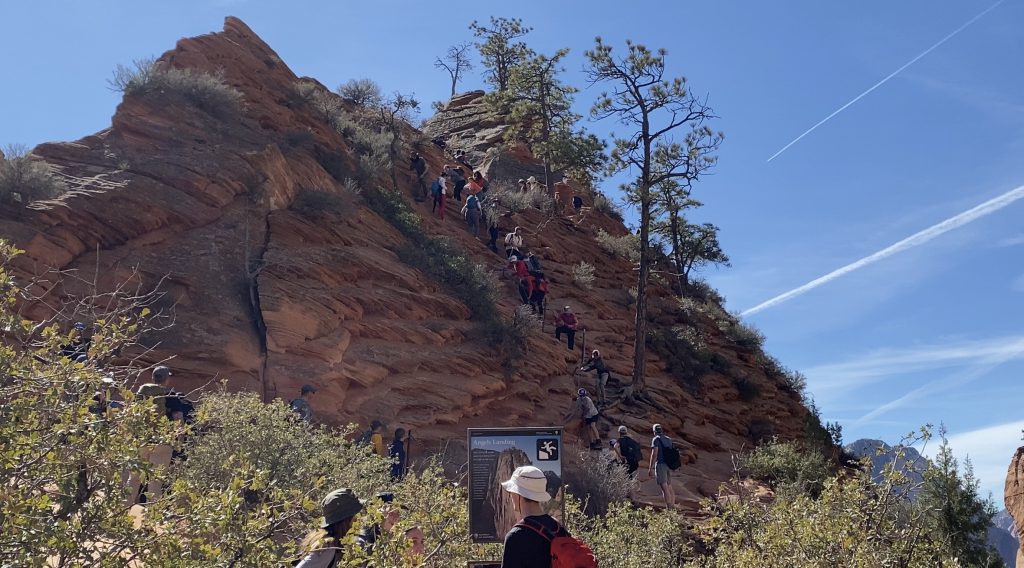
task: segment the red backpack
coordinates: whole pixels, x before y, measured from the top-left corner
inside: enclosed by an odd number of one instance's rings
[[[585,543],[573,537],[558,524],[557,529],[553,532],[545,526],[541,524],[528,519],[524,519],[514,527],[530,529],[540,535],[550,543],[551,563],[551,568],[599,568],[593,553]]]

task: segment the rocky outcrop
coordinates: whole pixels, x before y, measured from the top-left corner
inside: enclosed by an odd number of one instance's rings
[[[242,21],[228,17],[222,32],[182,40],[160,60],[177,67],[223,73],[225,81],[244,95],[245,107],[236,115],[217,117],[175,96],[126,96],[113,115],[111,127],[75,142],[39,145],[34,151],[77,188],[43,210],[0,211],[0,234],[26,251],[13,268],[43,301],[28,307],[32,317],[47,318],[62,301],[133,278],[164,292],[160,307],[175,311],[174,328],[146,337],[145,362],[170,361],[178,388],[189,390],[224,380],[229,389],[257,391],[267,399],[295,397],[304,382],[319,387],[312,404],[319,421],[364,424],[375,417],[416,432],[416,453],[448,450],[458,464],[465,463],[465,427],[562,425],[576,387],[571,372],[580,357],[547,334],[530,336],[525,356],[510,373],[470,319],[470,310],[451,292],[398,258],[406,239],[338,182],[357,175],[358,156],[342,136],[293,96],[298,78]],[[731,454],[750,446],[753,433],[802,438],[807,411],[797,395],[767,376],[754,355],[730,342],[713,322],[698,322],[708,350],[717,354],[719,370],[703,375],[699,389],[674,377],[671,361],[653,352],[648,358],[648,401],[612,404],[599,426],[606,435],[621,423],[643,438],[655,421],[683,446],[689,464],[674,478],[681,501],[693,505],[702,497],[714,495],[732,472]],[[600,348],[612,371],[611,392],[620,392],[630,375],[633,321],[629,292],[634,274],[630,262],[606,254],[593,240],[598,228],[619,236],[627,232],[621,222],[593,211],[582,224],[532,210],[501,219],[501,232],[523,226],[528,248],[541,256],[552,287],[549,306],[573,305],[586,329],[586,349]],[[471,150],[471,159],[487,163],[492,181],[506,181],[539,166],[522,149],[500,152],[501,125],[479,110],[479,92],[452,101],[443,120],[432,121],[433,129]],[[441,221],[419,206],[425,232],[449,237],[480,264],[497,271],[504,262],[458,222],[459,204],[449,202],[449,219]],[[667,291],[654,285],[653,321],[668,328],[681,320]],[[328,193],[341,205],[319,212],[296,206],[297,197],[311,191]],[[582,259],[597,268],[592,290],[573,287],[571,269]],[[759,386],[758,398],[744,402],[724,367]],[[434,173],[449,159],[430,143],[420,147]],[[518,302],[510,284],[499,308],[509,316]],[[653,481],[643,482],[639,498],[656,503],[658,491]],[[412,196],[413,180],[400,163],[398,178],[403,191]],[[574,444],[579,425],[569,421],[565,440]],[[578,376],[584,386],[594,378]]]
[[[1024,447],[1019,447],[1015,453],[1010,463],[1004,490],[1004,502],[1006,510],[1014,520],[1014,525],[1018,527],[1024,525]],[[1024,566],[1024,549],[1018,547],[1016,562],[1016,566]]]

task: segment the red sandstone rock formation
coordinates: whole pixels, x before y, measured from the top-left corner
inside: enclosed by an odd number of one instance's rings
[[[1024,447],[1019,447],[1015,453],[1009,467],[1004,492],[1004,501],[1006,510],[1013,517],[1015,526],[1024,526]],[[1024,566],[1024,547],[1017,551],[1016,566]]]
[[[77,187],[48,210],[0,210],[0,235],[27,251],[14,267],[23,279],[52,270],[72,270],[108,289],[137,269],[150,285],[163,278],[167,304],[176,303],[176,326],[148,341],[157,346],[150,360],[169,358],[183,389],[193,388],[223,378],[231,389],[257,391],[267,399],[295,397],[304,382],[320,388],[312,404],[321,421],[366,423],[373,418],[414,429],[418,442],[413,451],[464,450],[465,427],[561,425],[575,387],[569,375],[580,355],[540,333],[528,341],[529,360],[507,377],[497,354],[477,337],[469,309],[427,275],[401,262],[394,251],[405,242],[397,230],[353,198],[350,210],[311,216],[290,208],[300,191],[313,189],[344,194],[339,179],[357,167],[358,157],[344,139],[310,109],[292,102],[296,75],[241,21],[228,17],[222,32],[182,40],[160,60],[176,67],[222,72],[227,82],[245,95],[245,110],[237,117],[216,117],[173,97],[126,96],[115,112],[110,128],[72,143],[44,144],[33,150]],[[605,434],[624,423],[645,443],[651,422],[660,422],[684,449],[687,465],[675,475],[680,502],[693,506],[703,496],[713,495],[732,472],[731,455],[750,445],[752,429],[767,429],[783,438],[802,438],[807,411],[797,396],[766,376],[753,354],[732,344],[710,320],[699,324],[708,346],[761,389],[758,398],[744,403],[729,377],[710,372],[697,395],[673,377],[657,352],[648,355],[649,404],[613,405],[600,425]],[[628,294],[634,273],[628,261],[609,256],[593,241],[597,229],[625,235],[621,222],[593,212],[581,226],[560,218],[547,222],[537,210],[503,220],[502,228],[525,227],[527,247],[541,255],[552,286],[550,306],[572,305],[587,329],[587,348],[599,348],[613,371],[612,389],[621,388],[630,375],[633,320]],[[478,133],[472,159],[486,160],[493,181],[538,167],[521,148],[505,153],[494,148],[503,127],[485,114],[462,113],[457,131]],[[427,232],[452,237],[478,262],[495,269],[504,263],[458,222],[458,204],[450,203],[450,218],[442,223],[417,206]],[[50,277],[34,286],[48,298],[70,297],[83,291],[74,281]],[[570,268],[582,259],[598,268],[593,291],[573,287]],[[448,160],[429,143],[422,149],[432,173]],[[660,326],[678,323],[676,311],[654,307],[652,317]],[[480,96],[472,93],[449,105],[451,119]],[[500,308],[509,315],[518,301],[511,287]],[[643,499],[657,501],[653,480],[642,486]],[[403,189],[411,195],[413,181],[399,164]],[[34,316],[47,316],[46,304],[32,306]],[[570,423],[566,439],[571,442],[578,425]],[[655,289],[670,307],[668,291]]]

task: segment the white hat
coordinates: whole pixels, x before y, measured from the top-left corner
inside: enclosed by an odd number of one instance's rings
[[[621,434],[627,434],[628,432],[628,430],[626,426],[622,425],[618,427],[618,432]]]
[[[501,483],[502,487],[508,492],[517,494],[533,501],[544,503],[551,500],[550,496],[547,492],[547,479],[543,472],[538,468],[533,466],[521,466],[514,470],[510,479]]]
[[[518,261],[518,257],[516,255],[512,255],[509,257],[509,261],[512,262],[516,262]]]

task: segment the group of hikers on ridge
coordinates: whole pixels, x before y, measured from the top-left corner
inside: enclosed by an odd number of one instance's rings
[[[501,486],[514,497],[520,520],[506,536],[502,567],[547,566],[536,559],[549,557],[557,549],[593,560],[586,546],[572,537],[558,521],[543,514],[542,504],[551,498],[546,493],[543,472],[525,465]],[[342,488],[327,494],[322,504],[324,519],[319,529],[308,535],[301,545],[302,557],[295,565],[309,568],[338,566],[346,554],[340,540],[354,528],[354,520],[367,503],[359,500],[351,490]],[[158,364],[151,370],[150,381],[137,388],[135,402],[154,404],[165,420],[189,423],[195,419],[196,405],[174,387],[172,369]],[[383,421],[373,419],[369,429],[354,441],[390,462],[392,480],[399,480],[408,473],[410,432],[404,427],[395,428],[389,444],[385,445]],[[647,478],[655,478],[668,508],[675,508],[675,497],[671,484],[671,471],[680,467],[680,454],[659,424],[654,424]],[[140,471],[125,471],[125,505],[143,505],[161,498],[164,488],[160,479],[147,479]],[[641,445],[629,436],[627,426],[619,425],[617,438],[608,442],[610,450],[629,475],[636,476],[642,460]],[[580,438],[589,439],[592,450],[602,448],[596,425],[602,414],[584,387],[577,391],[574,405],[584,428]],[[377,493],[386,514],[383,524],[362,528],[356,538],[357,545],[371,553],[376,537],[395,528],[401,516],[401,507],[390,507],[394,494]],[[70,342],[60,347],[59,356],[86,365],[89,361],[90,340],[83,323],[75,323],[69,333]],[[112,381],[107,379],[93,395],[88,411],[101,419],[124,405]],[[298,397],[288,402],[294,420],[306,423],[315,422],[314,400],[318,389],[309,383],[299,388]],[[139,449],[140,458],[158,469],[170,467],[173,461],[186,458],[169,444],[151,444]],[[598,350],[594,350],[589,360],[577,370],[596,371],[599,392],[603,391],[609,372]],[[411,545],[410,553],[423,556],[424,535],[420,527],[403,525],[402,533]],[[607,404],[602,394],[600,407]]]

